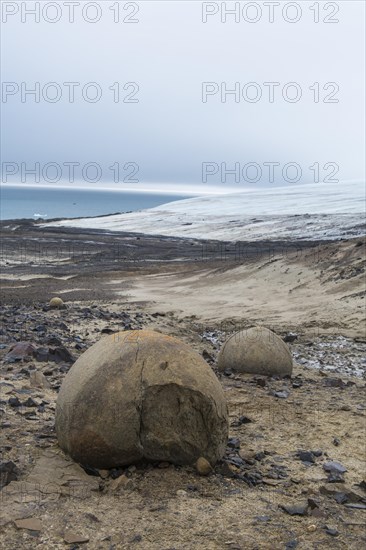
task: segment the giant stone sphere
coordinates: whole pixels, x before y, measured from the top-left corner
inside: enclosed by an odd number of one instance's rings
[[[177,464],[192,464],[201,456],[213,464],[224,455],[228,434],[228,418],[227,407],[222,387],[211,369],[201,356],[180,340],[153,331],[144,330],[120,332],[103,338],[84,353],[75,363],[66,376],[59,393],[56,410],[56,428],[59,446],[78,463],[100,468],[110,468],[134,463],[142,459],[154,461],[167,461]]]
[[[291,353],[288,347],[284,341],[272,331],[264,327],[258,326],[240,331],[234,334],[227,339],[219,353],[217,365],[219,370],[231,369],[236,372],[266,375],[272,376],[275,375],[284,376],[292,374],[293,363]]]

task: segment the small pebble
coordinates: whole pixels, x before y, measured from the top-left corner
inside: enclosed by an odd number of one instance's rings
[[[212,471],[212,468],[210,464],[204,457],[200,457],[197,461],[195,467],[196,465],[196,469],[199,474],[200,475],[205,476],[209,475]]]
[[[335,537],[339,535],[339,531],[335,528],[329,527],[326,526],[326,533],[331,536],[333,536]]]

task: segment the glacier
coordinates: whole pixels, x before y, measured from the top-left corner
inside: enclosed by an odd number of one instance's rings
[[[99,230],[137,233],[141,234],[200,239],[257,241],[262,240],[328,240],[357,237],[365,234],[365,182],[361,181],[307,184],[249,190],[225,195],[208,195],[176,201],[145,210],[100,217],[63,220],[42,224],[63,227],[88,228]]]

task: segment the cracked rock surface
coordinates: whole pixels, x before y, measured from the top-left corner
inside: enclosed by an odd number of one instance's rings
[[[177,464],[193,464],[201,455],[213,464],[224,455],[228,433],[228,421],[227,406],[222,388],[214,373],[201,356],[179,339],[148,330],[120,332],[103,338],[84,353],[76,362],[65,378],[58,397],[56,411],[56,430],[59,443],[63,450],[79,463],[100,468],[109,468],[134,463],[143,459],[166,461]]]

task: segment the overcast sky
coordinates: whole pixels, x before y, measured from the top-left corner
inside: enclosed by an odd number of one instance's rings
[[[69,22],[70,8],[61,0],[58,14],[52,5],[35,23],[33,15],[24,13],[24,5],[31,9],[36,2],[2,2],[2,78],[3,82],[1,162],[14,162],[13,168],[7,165],[7,181],[19,182],[21,163],[30,168],[39,161],[41,168],[52,161],[62,166],[62,176],[57,185],[67,184],[70,168],[62,163],[81,163],[75,170],[75,184],[81,179],[81,167],[90,162],[100,164],[101,178],[97,185],[134,189],[150,186],[156,189],[180,189],[183,184],[191,191],[216,188],[221,192],[261,185],[282,185],[296,180],[296,167],[288,167],[287,180],[281,173],[287,163],[298,163],[302,171],[300,183],[313,182],[315,177],[347,180],[364,178],[364,1],[319,2],[319,14],[310,8],[315,2],[300,1],[283,13],[284,2],[273,8],[273,23],[269,21],[271,9],[262,2],[240,2],[239,23],[232,14],[222,23],[221,2],[205,4],[186,1],[120,3],[119,22],[114,22],[116,2],[99,1],[99,15],[94,5],[83,12],[89,20],[100,17],[94,24],[84,20],[81,9],[88,2],[75,3],[74,23]],[[94,103],[83,99],[81,89],[92,100],[97,88],[83,86],[94,81],[102,92],[101,100]],[[21,98],[22,81],[24,90],[40,85],[40,100],[37,104],[31,94]],[[120,180],[130,175],[130,182],[113,183],[117,162],[120,166]],[[69,89],[64,82],[76,82],[74,103],[69,103]],[[225,87],[239,89],[240,95],[220,96]],[[275,82],[273,102],[269,101],[270,82]],[[51,102],[57,90],[63,92],[60,101]],[[91,166],[86,179],[99,176]],[[46,87],[42,96],[44,84],[56,82],[60,88]],[[120,102],[114,102],[118,83],[120,87]],[[235,174],[224,174],[224,168],[233,169],[237,162]],[[273,166],[272,182],[268,163],[280,163]],[[34,176],[27,174],[26,183],[31,185]],[[50,167],[46,180],[56,174]],[[254,102],[255,94],[262,94],[261,100]],[[139,21],[134,23],[123,22],[124,18]],[[11,176],[14,167],[19,166],[19,172]],[[61,19],[51,24],[44,19]],[[136,102],[122,102],[128,96]],[[293,101],[300,90],[301,100]],[[339,23],[325,23],[326,18]],[[231,9],[235,2],[226,2]],[[202,82],[212,83],[203,88]],[[296,86],[285,87],[295,81]]]

